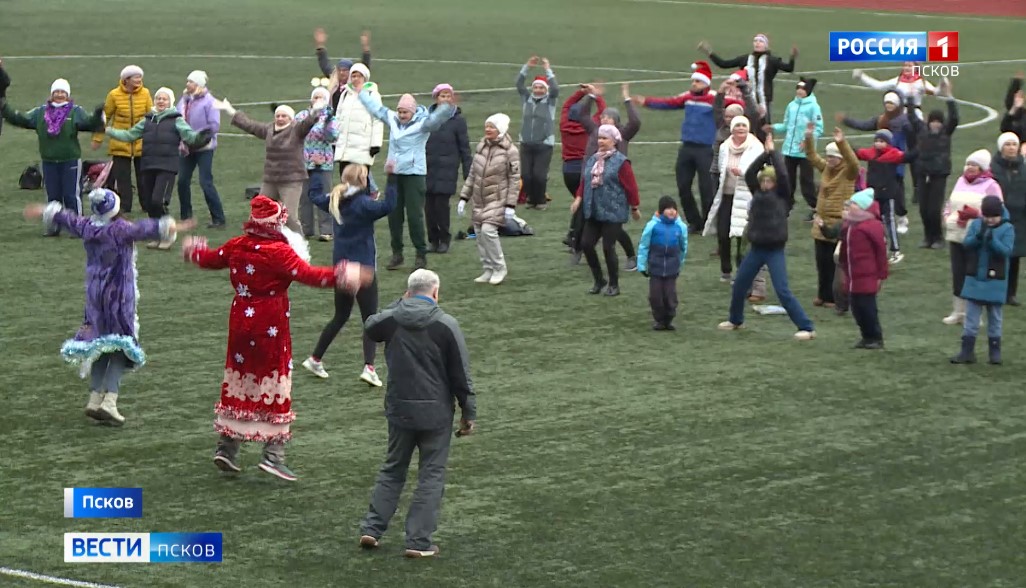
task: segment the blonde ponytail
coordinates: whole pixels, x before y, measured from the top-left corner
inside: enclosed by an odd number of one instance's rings
[[[329,205],[329,212],[338,224],[343,224],[339,208],[340,201],[345,197],[345,193],[350,186],[344,182],[335,186],[330,194]]]
[[[335,220],[339,225],[343,224],[339,207],[342,200],[350,197],[356,194],[367,186],[368,182],[368,170],[364,165],[358,164],[349,164],[344,169],[342,175],[342,182],[333,188],[329,201],[329,211]]]

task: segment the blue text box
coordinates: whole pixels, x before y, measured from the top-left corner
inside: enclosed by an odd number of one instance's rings
[[[64,488],[64,512],[66,518],[143,518],[143,500],[141,488]]]
[[[149,562],[154,563],[215,563],[222,562],[222,533],[150,533],[149,540]]]
[[[928,41],[926,32],[890,32],[868,31],[841,31],[829,33],[830,62],[893,62],[916,61],[922,62],[927,60]]]

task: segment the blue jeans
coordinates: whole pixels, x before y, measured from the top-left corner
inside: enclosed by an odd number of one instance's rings
[[[1003,305],[999,304],[984,304],[971,300],[966,300],[966,312],[964,322],[963,336],[976,337],[979,331],[984,306],[987,310],[987,335],[991,338],[1000,338],[1002,334],[1003,310]]]
[[[63,162],[42,161],[42,171],[45,190],[48,202],[60,202],[65,209],[79,215],[82,214],[80,194],[81,168],[82,168],[81,159]],[[55,234],[59,233],[58,229]]]
[[[178,192],[180,203],[181,216],[183,220],[193,217],[191,185],[194,170],[199,167],[199,182],[205,198],[211,217],[212,223],[222,225],[226,222],[221,200],[214,184],[212,169],[214,150],[193,152],[180,158],[180,165],[178,179]]]
[[[814,331],[814,325],[805,313],[797,299],[789,289],[784,248],[769,249],[753,246],[738,267],[732,291],[729,319],[732,324],[741,325],[744,321],[744,308],[745,300],[761,267],[766,265],[775,291],[789,317],[800,331]]]

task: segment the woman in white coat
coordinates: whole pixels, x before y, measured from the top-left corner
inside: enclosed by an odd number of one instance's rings
[[[339,135],[335,145],[335,160],[338,164],[338,169],[342,170],[351,163],[365,166],[369,171],[374,162],[374,158],[380,150],[383,143],[384,131],[384,123],[376,118],[364,107],[359,98],[359,94],[364,91],[377,102],[382,102],[378,87],[370,79],[370,72],[366,65],[357,62],[350,70],[349,81],[341,94],[335,115],[340,127]]]
[[[703,236],[717,235],[718,239],[718,252],[721,269],[721,282],[730,283],[733,269],[731,255],[734,248],[735,263],[739,266],[744,255],[744,232],[747,225],[748,211],[752,195],[744,179],[744,172],[764,151],[763,145],[750,131],[750,120],[744,116],[735,116],[730,123],[730,138],[721,144],[719,154],[719,186],[712,205],[710,214],[703,232]]]

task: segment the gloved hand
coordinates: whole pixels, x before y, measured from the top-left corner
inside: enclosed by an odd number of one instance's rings
[[[103,132],[106,126],[106,118],[104,108],[105,107],[101,104],[94,109],[93,114],[94,118],[98,121],[98,126],[95,130],[98,132]]]
[[[515,214],[515,208],[511,207],[506,207],[505,210],[505,217],[506,219],[510,219],[514,218]]]
[[[280,103],[276,102],[271,102],[269,106],[272,113],[273,114],[275,113]]]
[[[371,147],[369,151],[371,157],[375,157],[379,152],[380,154],[381,148],[379,147]]]
[[[970,220],[980,217],[980,211],[977,209],[967,205],[958,211],[958,217],[957,226],[965,228]]]
[[[462,217],[466,214],[465,213],[466,200],[461,199],[458,203],[457,208],[457,212],[458,216]]]
[[[639,272],[646,278],[650,278],[651,277],[650,274],[647,270]]]
[[[234,117],[237,111],[230,103],[227,99],[222,100],[218,100],[214,99],[214,106],[219,110],[226,112],[230,117]]]

